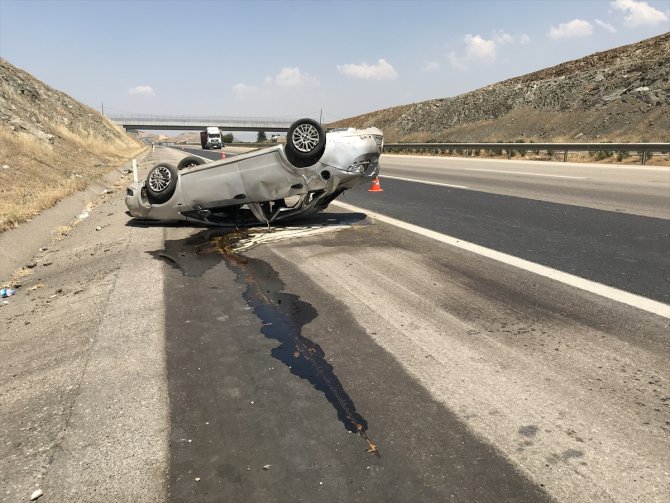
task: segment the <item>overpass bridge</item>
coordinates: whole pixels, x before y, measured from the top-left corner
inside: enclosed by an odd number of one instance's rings
[[[290,126],[297,118],[274,118],[252,117],[192,116],[159,116],[137,115],[116,115],[107,117],[128,131],[135,130],[202,130],[206,127],[218,127],[224,131],[244,131],[287,132]]]

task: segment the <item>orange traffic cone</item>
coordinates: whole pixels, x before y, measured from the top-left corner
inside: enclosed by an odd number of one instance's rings
[[[226,157],[225,151],[222,147],[222,154],[221,158],[222,160],[227,158]]]
[[[370,192],[383,192],[383,190],[380,185],[379,179],[377,176],[372,182],[371,188],[367,191]]]

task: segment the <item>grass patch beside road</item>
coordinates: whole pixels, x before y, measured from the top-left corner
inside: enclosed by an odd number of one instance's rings
[[[63,128],[57,133],[53,144],[37,140],[34,136],[0,129],[0,232],[15,227],[54,205],[62,199],[84,188],[89,184],[138,154],[145,148],[132,141],[122,142],[103,140],[97,140],[91,136],[78,136]]]

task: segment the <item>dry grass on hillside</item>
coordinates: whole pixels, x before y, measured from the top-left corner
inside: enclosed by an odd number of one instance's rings
[[[119,165],[141,152],[143,148],[132,142],[114,142],[96,141],[92,135],[83,134],[79,136],[62,127],[56,133],[56,141],[54,145],[36,141],[35,137],[24,133],[16,133],[0,128],[0,231],[8,230],[33,217],[107,173],[115,166]]]

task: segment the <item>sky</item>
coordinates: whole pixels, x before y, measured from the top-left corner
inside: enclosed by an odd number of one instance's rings
[[[389,107],[436,98],[455,96],[506,79],[670,31],[670,0],[596,0],[346,1],[229,1],[99,0],[77,1],[45,0],[0,0],[0,57],[31,74],[47,84],[108,115],[218,116],[283,118],[320,117],[327,122]]]

